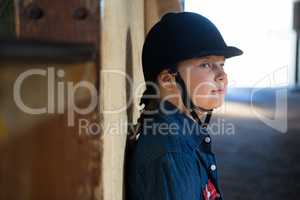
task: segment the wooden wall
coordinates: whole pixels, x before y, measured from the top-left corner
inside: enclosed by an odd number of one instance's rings
[[[167,11],[178,11],[182,9],[178,0],[133,0],[129,1],[119,0],[74,0],[70,1],[46,0],[15,0],[15,35],[20,39],[41,39],[51,42],[59,41],[78,42],[89,42],[95,44],[97,53],[95,60],[81,63],[39,62],[24,63],[6,62],[0,61],[0,186],[0,199],[76,199],[119,200],[124,199],[123,176],[124,154],[127,131],[126,123],[135,123],[139,115],[138,101],[143,91],[143,77],[141,65],[141,51],[145,35],[154,23]],[[68,81],[74,84],[84,81],[91,83],[98,89],[97,97],[98,101],[97,107],[87,114],[74,114],[74,126],[68,126],[68,110],[72,109],[65,99],[63,113],[52,113],[37,115],[30,115],[25,113],[17,107],[13,99],[13,87],[18,75],[30,69],[41,69],[46,70],[52,67],[57,74],[59,69],[64,71],[64,76],[55,78],[56,90],[59,82],[67,85]],[[47,79],[44,77],[37,77],[33,76],[25,82],[22,91],[22,96],[27,105],[37,108],[48,104]],[[86,107],[93,96],[85,88],[79,88],[76,94],[75,102],[78,107]],[[28,17],[26,10],[33,3],[44,10],[43,19],[34,20]],[[86,7],[89,12],[88,17],[75,21],[73,15],[77,7]],[[82,130],[78,127],[80,119],[95,125],[91,130]],[[97,128],[98,124],[101,130],[95,133],[93,128]],[[55,106],[55,111],[62,109]],[[54,93],[55,99],[59,97]],[[64,96],[68,95],[66,90]]]

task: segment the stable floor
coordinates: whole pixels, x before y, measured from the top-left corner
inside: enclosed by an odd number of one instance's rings
[[[212,122],[211,134],[213,138],[213,148],[217,158],[219,178],[225,200],[267,200],[300,199],[300,90],[286,88],[264,89],[253,89],[246,88],[242,89],[231,89],[226,98],[227,100],[224,107],[218,111],[213,117]]]

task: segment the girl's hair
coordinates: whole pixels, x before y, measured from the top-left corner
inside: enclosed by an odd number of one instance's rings
[[[159,100],[158,99],[148,98],[147,99],[148,95],[153,95],[155,94],[155,90],[150,87],[148,87],[144,92],[139,104],[139,105],[144,108],[141,111],[140,116],[137,121],[137,125],[136,123],[133,127],[129,127],[128,134],[128,141],[130,144],[135,142],[137,139],[137,138],[139,135],[143,130],[144,119],[147,117],[147,113],[154,111],[158,108],[159,102]]]
[[[144,105],[143,110],[142,108],[141,113],[139,119],[138,117],[137,124],[132,127],[128,126],[128,133],[126,143],[125,151],[124,170],[125,171],[124,175],[125,185],[124,192],[125,200],[129,200],[128,194],[126,191],[126,187],[128,187],[128,179],[127,175],[129,174],[128,169],[128,165],[130,164],[131,160],[132,153],[134,150],[136,145],[137,139],[139,135],[143,130],[144,119],[147,117],[147,112],[149,111],[153,111],[157,109],[159,100],[157,99],[150,99],[146,96],[151,94],[152,96],[156,92],[149,87],[144,92],[139,104],[140,106]]]

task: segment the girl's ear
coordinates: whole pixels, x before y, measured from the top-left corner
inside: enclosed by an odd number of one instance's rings
[[[160,86],[161,87],[167,90],[173,90],[175,85],[175,80],[174,76],[172,76],[168,70],[163,70],[163,71],[159,73],[158,78],[158,82]]]

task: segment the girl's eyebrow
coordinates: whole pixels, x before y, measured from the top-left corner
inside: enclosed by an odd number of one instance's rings
[[[199,61],[205,61],[216,62],[214,63],[219,62],[225,62],[225,59],[219,60],[211,60],[208,58],[201,58],[204,59]]]
[[[202,57],[196,57],[198,58],[196,59],[203,60],[209,59],[209,56],[204,56]]]
[[[193,62],[195,65],[198,65],[208,61],[207,59],[201,59],[203,58],[196,60]]]
[[[196,62],[201,62],[208,61],[209,58],[205,57],[200,57],[202,58],[196,58]]]
[[[194,58],[197,59],[195,61],[196,63],[211,62],[216,62],[221,63],[219,62],[225,63],[225,60],[227,59],[223,59],[219,61],[211,61],[209,56],[205,56],[203,57],[198,57]]]

